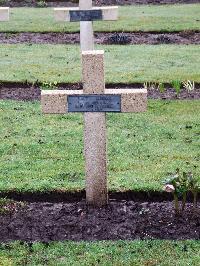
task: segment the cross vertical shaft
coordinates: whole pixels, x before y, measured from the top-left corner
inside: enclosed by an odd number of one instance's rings
[[[107,169],[106,146],[106,114],[102,112],[103,113],[89,113],[84,113],[84,153],[85,157],[86,179],[86,199],[88,204],[97,206],[101,206],[106,205],[108,200],[107,191]],[[92,95],[93,94],[105,94],[104,63],[104,51],[86,51],[82,53],[83,75],[83,93]]]
[[[94,39],[93,26],[93,22],[91,21],[80,21],[80,38],[81,50],[84,51],[90,50],[94,50]],[[79,0],[79,8],[82,10],[92,9],[92,0]]]
[[[107,193],[107,174],[106,167],[107,169],[106,150],[106,113],[84,113],[84,151],[85,161],[86,183],[86,200],[88,204],[99,206],[106,205],[108,200]],[[93,21],[80,21],[80,38],[82,54],[83,74],[83,93],[88,94],[97,94],[104,93],[105,88],[104,73],[104,57],[103,53],[93,52],[83,52],[86,51],[90,51],[94,50],[94,46]],[[92,9],[92,0],[79,0],[79,8],[83,10]]]

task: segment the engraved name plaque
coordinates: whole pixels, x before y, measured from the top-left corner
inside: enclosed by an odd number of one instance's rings
[[[71,22],[84,21],[90,21],[101,20],[103,19],[102,14],[102,10],[71,10],[70,13],[70,20]]]
[[[68,97],[68,112],[120,112],[121,110],[121,96],[119,95],[71,95],[69,96]]]

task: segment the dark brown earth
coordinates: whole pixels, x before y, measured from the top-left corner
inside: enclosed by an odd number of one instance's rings
[[[43,1],[35,0],[5,0],[1,5],[1,6],[20,7],[24,6],[31,7],[44,7],[51,6],[49,7],[56,6],[61,6],[63,7],[74,6],[78,5],[78,0],[59,0],[61,1],[53,0],[41,0]],[[93,3],[95,5],[120,5],[147,4],[171,4],[184,3],[188,4],[193,3],[199,3],[199,0],[94,0]]]
[[[0,99],[5,99],[20,100],[29,101],[40,100],[41,90],[40,86],[38,85],[31,85],[16,83],[17,84],[7,83],[1,83],[0,86]],[[195,100],[196,99],[200,99],[200,84],[196,84],[195,86],[195,90],[191,91],[187,91],[186,89],[181,89],[180,94],[177,95],[176,91],[172,88],[171,88],[169,84],[165,84],[165,91],[160,93],[159,89],[155,88],[148,88],[148,98],[151,99],[162,99],[167,100],[176,99],[180,100],[187,99]],[[124,84],[109,84],[105,86],[107,87],[105,88],[121,89],[122,88],[127,89],[127,88],[131,89],[136,88],[134,89],[142,88],[144,84],[132,84],[128,85]],[[80,89],[82,88],[81,84],[76,83],[78,84],[61,84],[55,89],[62,89],[60,90],[67,89],[65,90],[74,89]]]
[[[78,241],[85,240],[89,241],[100,240],[117,240],[121,239],[125,240],[138,239],[169,239],[173,240],[192,239],[200,239],[200,204],[195,212],[192,207],[192,204],[188,203],[184,214],[180,216],[175,215],[173,202],[140,202],[121,200],[122,201],[111,200],[107,207],[95,209],[86,205],[84,199],[83,201],[72,203],[29,203],[8,214],[0,214],[0,242],[7,242],[15,240],[19,240],[31,242],[36,241],[40,241],[47,242],[57,240],[73,240]]]
[[[165,33],[153,33],[143,32],[121,33],[95,33],[95,42],[98,44],[118,44],[122,45],[129,44],[149,44],[153,45],[160,44],[200,44],[200,32],[190,31],[181,31],[183,32]],[[80,42],[80,37],[79,33],[29,33],[23,32],[25,33],[0,33],[0,43],[8,44],[25,43],[29,43],[42,44],[46,43],[53,44],[75,44]]]
[[[40,202],[45,202],[58,203],[63,202],[68,203],[79,202],[85,198],[86,194],[85,190],[73,191],[52,190],[54,191],[40,192],[24,192],[22,193],[18,191],[8,191],[0,192],[0,198],[9,199],[16,202],[27,202],[31,203]],[[145,202],[143,201],[154,202],[173,201],[173,194],[162,191],[133,191],[129,190],[127,191],[109,191],[109,198],[114,199],[119,201],[123,200],[130,201]],[[188,193],[187,198],[188,202],[192,202],[194,196],[190,193]],[[198,198],[200,197],[200,193],[198,193]]]

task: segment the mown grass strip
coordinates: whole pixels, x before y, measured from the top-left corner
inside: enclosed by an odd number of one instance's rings
[[[185,5],[145,6],[124,6],[119,8],[119,20],[116,22],[95,22],[94,27],[95,31],[109,31],[113,32],[118,31],[172,31],[195,30],[200,30],[200,22],[199,18],[200,8],[200,4],[191,4],[189,5]],[[52,8],[12,8],[9,22],[0,23],[0,32],[79,32],[79,23],[55,22],[54,20]]]
[[[200,146],[200,106],[199,101],[160,101],[150,100],[148,104],[148,112],[141,114],[107,114],[108,144],[109,189],[118,191],[129,190],[162,190],[162,180],[177,168],[187,171],[192,171],[196,176],[199,172]],[[24,191],[76,190],[83,189],[85,185],[83,151],[83,118],[81,114],[56,115],[46,115],[42,114],[39,102],[17,102],[0,100],[0,191],[7,191],[11,190]]]
[[[105,61],[106,83],[127,83],[151,81],[160,82],[170,82],[173,80],[179,80],[183,81],[188,79],[193,81],[200,82],[200,59],[199,55],[200,45],[181,45],[177,47],[176,45],[158,45],[160,46],[146,45],[113,46],[108,46],[96,46],[96,49],[105,49]],[[0,45],[0,81],[33,82],[39,81],[42,82],[66,82],[72,83],[81,81],[81,62],[79,45],[32,45],[28,44],[4,45]]]
[[[140,240],[136,241],[119,241],[113,242],[109,241],[95,242],[92,243],[86,242],[77,243],[73,242],[55,242],[48,245],[40,243],[33,243],[31,246],[27,244],[22,245],[21,243],[17,242],[5,245],[1,243],[0,250],[0,260],[2,266],[29,265],[33,266],[40,265],[47,265],[51,266],[56,265],[60,266],[63,265],[71,265],[75,266],[84,265],[84,266],[97,265],[107,266],[116,265],[122,266],[123,265],[146,266],[144,265],[175,266],[181,266],[185,265],[200,266],[200,241],[165,241],[153,240],[143,241]]]

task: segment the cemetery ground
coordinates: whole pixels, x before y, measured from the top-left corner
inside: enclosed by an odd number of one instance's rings
[[[200,83],[200,71],[199,66],[200,62],[199,53],[200,45],[183,45],[179,46],[171,45],[153,46],[155,45],[138,45],[119,46],[96,46],[96,49],[105,49],[105,61],[106,83],[113,84],[123,83],[126,84],[141,83],[141,87],[145,81],[169,83],[176,79],[181,81],[188,80],[194,81]],[[20,44],[12,45],[0,44],[0,51],[1,60],[0,69],[0,80],[3,82],[10,82],[33,83],[38,82],[45,87],[45,82],[49,83],[76,83],[81,81],[81,67],[80,62],[81,58],[79,52],[79,46],[75,45],[38,45]]]
[[[83,152],[83,119],[81,114],[55,116],[42,114],[39,99],[40,89],[59,88],[81,88],[80,80],[81,76],[79,47],[75,45],[61,45],[35,44],[0,44],[0,78],[1,82],[0,121],[1,127],[0,142],[1,168],[0,194],[3,198],[0,202],[0,241],[5,243],[0,244],[0,265],[56,265],[84,265],[200,265],[199,252],[200,216],[199,207],[194,213],[189,195],[186,209],[182,216],[175,216],[172,195],[162,192],[164,178],[175,171],[177,167],[182,171],[190,171],[199,176],[199,121],[200,117],[199,92],[199,45],[178,45],[98,46],[96,48],[105,50],[106,83],[115,87],[142,87],[144,82],[164,84],[165,92],[160,88],[150,90],[147,112],[142,114],[107,114],[108,142],[108,176],[110,195],[110,206],[100,209],[88,208],[83,199],[85,195],[84,189],[85,185]],[[136,20],[121,18],[123,22],[95,24],[98,31],[152,31],[164,33],[174,31],[199,32],[199,5],[182,5],[177,13],[177,6],[149,7],[136,7],[137,11],[130,10],[139,14]],[[10,37],[10,33],[23,32],[75,32],[79,30],[78,24],[65,23],[57,24],[47,17],[51,9],[38,9],[38,14],[34,9],[20,9],[12,10],[17,22],[0,23],[0,30]],[[171,89],[173,82],[188,80],[195,81],[196,88],[192,91]],[[129,13],[127,7],[121,7],[121,16]],[[38,22],[43,11],[46,15],[43,23]],[[146,21],[142,12],[153,13]],[[26,97],[20,95],[28,90],[32,92]],[[29,17],[33,19],[33,23],[26,23]],[[22,12],[31,12],[24,18]],[[31,101],[12,101],[26,99]],[[16,239],[19,242],[9,242]],[[54,240],[64,242],[50,242]]]
[[[2,6],[19,7],[25,6],[32,7],[48,7],[63,6],[67,7],[76,6],[78,5],[78,0],[69,0],[65,1],[61,0],[62,1],[48,0],[44,1],[32,0],[2,0]],[[112,5],[121,5],[119,6],[128,5],[139,5],[156,4],[154,5],[163,4],[191,4],[198,3],[198,0],[147,0],[107,0],[109,1],[101,0],[94,0],[93,2],[95,6]]]
[[[81,258],[86,260],[86,263],[106,263],[106,258],[110,258],[112,266],[118,258],[122,266],[125,261],[142,265],[153,260],[154,265],[165,265],[167,259],[170,264],[181,254],[180,265],[187,265],[188,261],[198,266],[199,258],[197,254],[199,247],[199,241],[177,242],[141,241],[155,238],[170,239],[199,239],[199,212],[193,213],[191,203],[188,203],[184,215],[176,218],[174,214],[174,207],[170,197],[162,193],[162,180],[177,167],[184,171],[191,170],[198,175],[199,163],[199,143],[197,139],[199,135],[199,101],[171,101],[149,100],[147,114],[121,114],[117,121],[114,114],[108,115],[109,188],[111,201],[109,207],[98,210],[87,208],[81,199],[84,195],[84,164],[82,150],[82,134],[83,130],[82,115],[42,116],[39,102],[25,102],[1,101],[1,120],[3,124],[1,152],[2,156],[1,165],[1,197],[6,198],[23,199],[23,203],[9,202],[1,210],[1,241],[18,240],[25,241],[29,243],[40,240],[44,244],[24,244],[20,242],[13,244],[1,244],[1,251],[6,261],[25,263],[32,265],[42,263],[53,265],[55,258],[61,265],[67,263],[70,259],[75,262]],[[124,242],[76,243],[72,242],[47,244],[53,240],[102,240],[135,239],[141,239],[134,242]],[[165,252],[157,248],[160,244],[169,248]],[[100,258],[99,250],[103,251],[107,246],[109,250]],[[57,252],[61,245],[64,254]],[[127,190],[135,191],[126,195]],[[69,257],[69,245],[72,249]],[[168,255],[173,249],[173,255]],[[16,251],[20,254],[15,257]],[[141,255],[147,250],[145,256]]]
[[[82,115],[60,116],[52,116],[44,117],[41,113],[39,102],[25,102],[2,101],[1,105],[3,126],[1,151],[2,157],[1,164],[1,186],[2,196],[17,198],[21,194],[28,201],[21,206],[11,202],[7,204],[8,215],[3,214],[0,221],[1,235],[1,241],[20,240],[31,242],[40,240],[46,242],[54,240],[104,240],[161,238],[166,239],[186,239],[190,238],[199,239],[199,213],[193,213],[191,205],[188,205],[185,215],[175,219],[173,204],[170,199],[160,193],[156,201],[147,194],[156,195],[155,191],[162,191],[162,179],[177,167],[183,170],[192,169],[193,173],[198,173],[199,161],[199,146],[195,139],[199,136],[199,101],[149,101],[148,113],[135,115],[125,114],[120,116],[116,122],[115,114],[108,116],[108,133],[109,187],[110,191],[122,192],[127,190],[144,192],[136,194],[134,201],[124,197],[118,201],[112,199],[108,208],[97,209],[87,208],[81,199],[84,195],[84,169],[84,163],[82,151]],[[72,191],[80,195],[70,199],[69,195],[64,198],[61,196]],[[49,197],[45,199],[39,196],[45,193]],[[31,192],[36,193],[35,199],[31,198]],[[14,215],[9,215],[9,210],[14,211]],[[141,196],[146,190],[146,198]],[[50,201],[48,203],[34,201]],[[112,193],[110,198],[116,198]]]
[[[105,21],[95,22],[94,27],[95,32],[139,32],[137,31],[146,32],[168,32],[191,31],[199,31],[200,25],[199,15],[200,9],[199,4],[193,4],[189,5],[145,6],[125,6],[119,7],[119,19],[113,23],[109,23]],[[0,24],[0,32],[12,33],[21,32],[62,32],[79,32],[79,24],[77,23],[55,22],[52,8],[14,8],[10,10],[10,21]]]
[[[128,44],[139,44],[143,43],[152,44],[172,43],[183,44],[200,44],[200,34],[198,30],[200,26],[199,17],[200,7],[196,4],[191,5],[153,6],[123,6],[119,8],[120,12],[120,19],[114,23],[100,22],[95,22],[95,42],[101,44]],[[60,23],[54,21],[53,14],[53,10],[50,8],[15,8],[11,10],[11,21],[1,24],[0,25],[0,43],[57,43],[79,43],[79,27],[78,23]],[[112,38],[115,36],[115,32],[123,32],[121,39]]]

